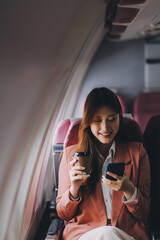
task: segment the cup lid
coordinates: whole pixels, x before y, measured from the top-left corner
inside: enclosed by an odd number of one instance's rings
[[[90,156],[92,155],[88,152],[75,152],[73,155],[74,157],[79,156]]]

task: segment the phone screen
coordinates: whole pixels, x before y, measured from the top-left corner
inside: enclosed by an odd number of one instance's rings
[[[113,173],[119,176],[123,176],[124,172],[124,170],[125,164],[122,162],[118,163],[111,163],[107,164],[106,171],[106,178],[107,178],[113,181],[116,181],[116,179],[111,176],[107,174],[108,171]]]

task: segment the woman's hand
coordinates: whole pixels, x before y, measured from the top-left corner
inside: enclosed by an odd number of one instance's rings
[[[131,198],[134,193],[135,189],[135,187],[132,182],[128,179],[127,175],[124,173],[123,177],[121,177],[117,175],[110,172],[107,172],[107,174],[115,178],[116,180],[117,178],[117,181],[113,181],[106,178],[105,178],[104,174],[102,177],[102,181],[105,186],[112,189],[116,191],[123,191],[126,198],[128,201]]]
[[[82,184],[84,181],[84,180],[88,175],[86,177],[86,174],[84,170],[85,170],[85,168],[74,164],[78,161],[77,159],[73,159],[70,163],[71,167],[70,174],[71,185],[70,190],[70,194],[71,194],[73,198],[77,198],[78,196],[79,189]]]

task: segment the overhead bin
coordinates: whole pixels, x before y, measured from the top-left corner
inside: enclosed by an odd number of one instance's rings
[[[114,21],[112,22],[115,23],[119,23],[117,24],[121,23],[122,24],[131,23],[136,16],[138,14],[139,10],[138,8],[130,8],[122,7],[118,7],[117,10],[116,16]]]
[[[146,0],[119,0],[119,5],[133,5],[142,4],[146,2]]]

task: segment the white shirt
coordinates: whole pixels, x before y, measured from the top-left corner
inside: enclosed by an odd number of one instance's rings
[[[106,208],[107,216],[108,219],[111,219],[112,200],[112,189],[111,189],[107,187],[102,184],[102,190],[105,204]],[[106,158],[102,167],[102,175],[106,176],[105,175],[106,171],[106,167],[108,163],[112,163],[114,160],[115,155],[116,147],[115,141],[114,141],[111,146],[109,150],[109,154],[108,155]],[[136,200],[137,192],[137,188],[135,188],[135,190],[134,194],[133,194],[131,199],[127,200],[126,201],[124,194],[121,201],[125,203],[131,202]],[[100,162],[102,158],[104,161],[104,158],[98,150],[97,149],[99,156],[99,160]]]

